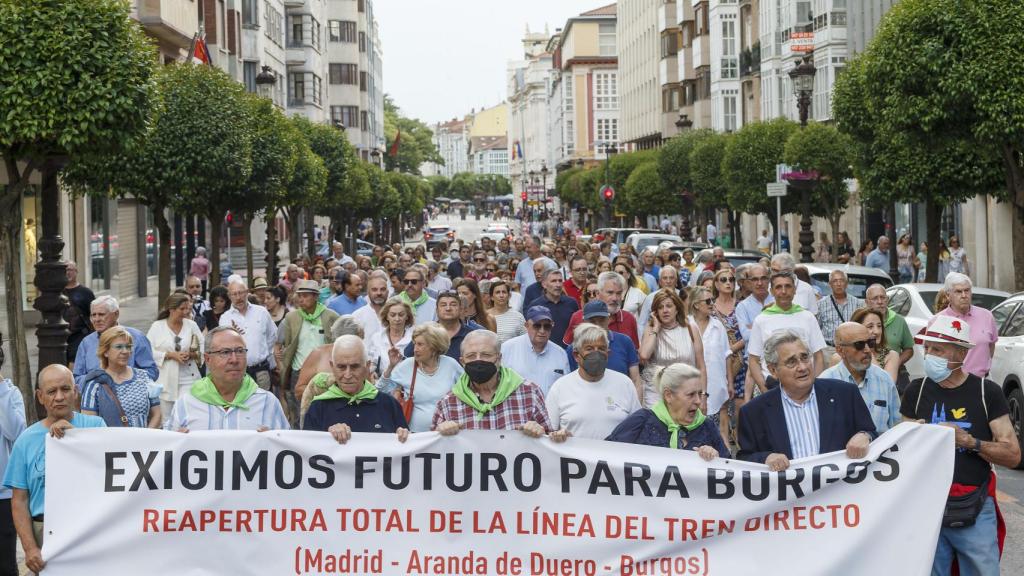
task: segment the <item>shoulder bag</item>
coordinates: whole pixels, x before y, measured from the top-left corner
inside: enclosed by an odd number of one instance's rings
[[[412,378],[408,394],[406,396],[403,392],[403,397],[399,401],[402,411],[407,423],[411,422],[411,418],[414,406],[414,391],[418,370],[418,363],[414,361]]]
[[[113,400],[119,412],[121,425],[125,427],[129,427],[129,422],[125,412],[121,403],[113,389],[109,383],[104,380],[101,384],[107,393]]]

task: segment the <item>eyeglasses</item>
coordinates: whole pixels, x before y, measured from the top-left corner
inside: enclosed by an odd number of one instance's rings
[[[806,352],[789,357],[783,364],[787,369],[793,369],[797,368],[801,364],[811,364],[811,359],[810,354]]]
[[[218,357],[222,359],[227,359],[233,356],[240,356],[244,357],[247,353],[247,348],[236,348],[234,349],[225,349],[213,351],[208,351],[208,354]]]
[[[747,279],[750,281],[756,283],[764,282],[768,281],[769,277],[767,276],[754,276]]]
[[[735,282],[736,278],[733,276],[725,276],[718,278],[718,282],[730,283],[730,284]]]
[[[553,328],[553,324],[548,322],[542,322],[540,323],[534,323],[533,326],[536,330],[541,331],[551,331]]]
[[[181,350],[181,344],[182,340],[180,336],[175,336],[174,341],[175,351],[178,352]]]
[[[473,261],[476,262],[486,262],[486,259],[484,258],[474,258]]]
[[[877,348],[877,341],[874,337],[869,339],[863,340],[842,344],[839,346],[852,347],[858,351],[862,351],[866,345],[873,350]]]
[[[418,285],[421,281],[422,280],[416,279],[404,279],[403,282],[404,285]]]
[[[713,301],[714,302],[712,298],[707,298],[709,299],[702,300],[702,302],[709,306],[709,307],[713,305]]]
[[[130,344],[112,344],[111,348],[118,351],[131,351],[134,345]]]

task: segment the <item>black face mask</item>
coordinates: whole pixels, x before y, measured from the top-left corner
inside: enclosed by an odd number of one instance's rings
[[[479,360],[465,363],[464,369],[470,381],[476,384],[480,384],[488,381],[495,376],[498,370],[497,363]]]
[[[603,377],[605,371],[607,367],[608,359],[608,355],[596,351],[588,354],[581,359],[580,365],[586,372],[592,376],[599,378]]]

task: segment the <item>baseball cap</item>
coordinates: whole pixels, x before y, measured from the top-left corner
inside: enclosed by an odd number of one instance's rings
[[[584,320],[598,317],[609,317],[610,314],[606,303],[600,300],[593,300],[584,305],[583,316]]]
[[[549,309],[543,306],[534,306],[528,309],[526,319],[532,322],[536,322],[542,320],[552,321],[553,319]]]

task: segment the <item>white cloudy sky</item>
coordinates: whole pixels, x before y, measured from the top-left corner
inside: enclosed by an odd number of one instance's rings
[[[383,61],[384,91],[391,95],[406,115],[431,123],[450,119],[468,113],[470,109],[493,106],[506,98],[506,62],[522,58],[521,39],[528,23],[532,31],[543,31],[546,22],[551,32],[563,26],[569,17],[609,4],[612,0],[374,0],[374,11],[379,23],[384,53]]]

